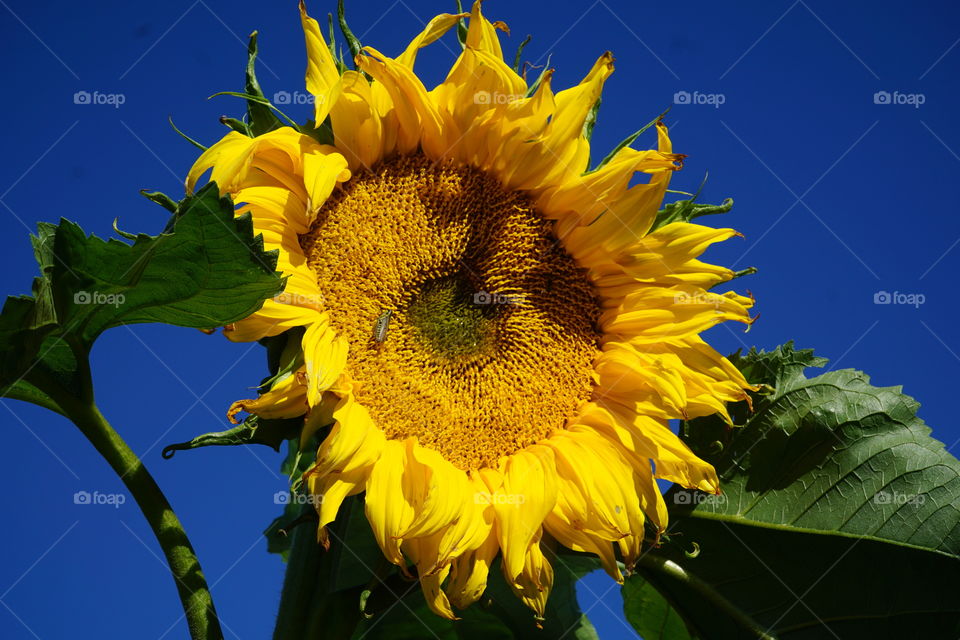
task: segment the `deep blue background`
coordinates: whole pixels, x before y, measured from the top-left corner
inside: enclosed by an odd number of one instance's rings
[[[605,49],[615,52],[618,70],[608,83],[594,139],[599,155],[669,105],[678,91],[723,95],[723,105],[677,105],[669,115],[676,150],[690,155],[672,186],[693,191],[709,169],[704,201],[736,197],[734,213],[708,223],[734,226],[745,235],[709,252],[709,261],[762,270],[737,284],[755,293],[761,318],[747,335],[739,326],[714,328],[707,337],[724,353],[750,344],[770,348],[790,338],[832,359],[831,366],[863,368],[879,386],[899,384],[923,403],[921,415],[952,450],[960,431],[954,420],[960,344],[956,331],[960,229],[955,190],[960,164],[960,129],[957,125],[960,11],[952,2],[863,2],[643,3],[620,1],[529,3],[489,0],[486,14],[513,27],[504,49],[511,52],[524,34],[535,33],[526,57],[557,67],[555,88],[575,83]],[[167,115],[193,137],[210,144],[225,132],[216,117],[242,113],[236,98],[205,99],[218,90],[241,90],[246,35],[261,30],[261,80],[266,92],[303,90],[304,51],[295,3],[206,0],[149,3],[0,0],[0,57],[5,60],[0,115],[4,152],[0,167],[0,225],[5,237],[0,293],[25,293],[36,270],[27,238],[36,221],[68,217],[104,237],[116,215],[126,229],[157,232],[167,213],[136,193],[145,186],[177,196],[196,151],[169,130]],[[225,426],[224,409],[259,381],[264,367],[260,348],[173,327],[143,326],[112,330],[97,342],[93,363],[101,408],[152,470],[184,522],[203,562],[229,638],[269,638],[283,570],[279,557],[267,555],[261,531],[278,512],[272,495],[285,487],[277,456],[267,449],[206,449],[161,460],[161,446]],[[0,461],[0,548],[0,635],[4,638],[185,638],[175,592],[150,531],[132,502],[118,507],[73,504],[75,491],[123,492],[119,481],[69,422],[17,401],[4,401]],[[394,56],[433,14],[452,9],[446,3],[408,0],[348,3],[353,29],[364,41]],[[597,574],[582,582],[580,599],[605,638],[635,637],[621,617],[618,591],[608,578]],[[453,35],[424,53],[417,68],[430,84],[440,80],[453,59]],[[924,294],[923,306],[873,304],[877,291]],[[75,91],[124,95],[121,107],[73,103]],[[923,105],[874,104],[877,91],[923,94]],[[311,11],[320,18],[334,3],[312,2]],[[302,121],[308,107],[289,108]]]

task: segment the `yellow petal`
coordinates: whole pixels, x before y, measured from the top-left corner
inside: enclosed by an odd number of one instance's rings
[[[543,618],[546,610],[546,603],[553,585],[554,575],[553,568],[542,552],[539,544],[542,532],[538,529],[534,538],[523,559],[522,571],[518,575],[512,578],[506,572],[506,564],[502,565],[504,570],[504,574],[510,587],[523,603],[534,611],[538,617]]]
[[[330,326],[328,317],[324,315],[322,320],[313,322],[308,326],[303,338],[303,347],[308,387],[307,399],[310,406],[315,406],[320,402],[322,393],[331,387],[345,369],[347,356],[348,344],[344,338],[337,336]]]
[[[481,0],[476,0],[473,4],[468,27],[466,46],[478,50],[486,52],[502,60],[503,58],[502,49],[496,31],[497,29],[506,30],[506,26],[502,23],[491,24],[481,13]]]
[[[305,3],[301,0],[299,6],[302,26],[305,36],[307,55],[307,69],[305,79],[307,89],[314,97],[314,122],[319,126],[325,119],[340,90],[340,75],[328,46],[324,39],[317,21],[307,15]]]
[[[539,535],[540,527],[547,514],[552,510],[557,498],[556,470],[553,450],[542,445],[532,445],[507,457],[502,474],[502,486],[490,492],[498,524],[498,533],[503,556],[504,574],[514,583],[523,569],[527,554],[534,538]]]
[[[387,90],[394,107],[400,126],[397,142],[398,151],[402,153],[412,153],[422,141],[425,147],[442,147],[443,136],[442,121],[420,80],[410,69],[385,56],[371,47],[365,47],[362,51],[365,55],[358,56],[357,62],[359,67],[368,73]]]
[[[269,391],[252,400],[239,400],[233,403],[226,414],[228,418],[234,425],[240,422],[234,417],[242,411],[268,419],[291,418],[304,415],[307,411],[306,394],[306,386],[303,382],[303,369],[289,373],[275,382]]]
[[[491,528],[487,536],[479,547],[466,553],[453,561],[451,567],[450,580],[445,590],[456,608],[463,609],[480,599],[485,590],[490,567],[499,549],[499,545],[495,529]]]
[[[441,14],[433,18],[419,35],[413,39],[406,49],[397,59],[398,63],[413,69],[418,50],[436,41],[456,25],[460,19],[471,14],[462,13],[454,15],[450,14]]]
[[[369,169],[384,156],[384,119],[378,111],[373,89],[365,77],[356,71],[348,70],[343,75],[343,92],[341,97],[333,106],[330,113],[335,139],[335,144],[348,161],[350,169],[354,171],[361,167]]]

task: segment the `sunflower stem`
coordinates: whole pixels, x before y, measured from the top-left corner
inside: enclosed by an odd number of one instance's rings
[[[326,640],[349,640],[353,635],[362,617],[360,605],[361,588],[352,588],[336,591],[330,589],[334,560],[332,554],[325,552],[317,541],[315,528],[303,526],[293,530],[285,577],[273,640],[313,640],[320,637]],[[314,509],[309,505],[305,505],[304,511]],[[334,543],[346,544],[336,537]]]
[[[681,582],[698,593],[707,601],[734,620],[741,629],[745,638],[754,638],[758,640],[776,640],[747,615],[708,584],[697,577],[685,571],[682,567],[666,558],[653,553],[647,552],[639,557],[638,566],[641,574],[653,584],[655,588],[677,608],[682,611],[680,603],[673,602],[668,592],[661,588],[659,578],[666,578],[670,581]]]
[[[129,490],[151,527],[163,551],[174,579],[193,640],[222,640],[223,636],[204,574],[190,542],[180,522],[163,493],[142,462],[112,427],[92,400],[80,400],[67,392],[56,393],[54,398],[63,412],[80,430],[112,467]]]

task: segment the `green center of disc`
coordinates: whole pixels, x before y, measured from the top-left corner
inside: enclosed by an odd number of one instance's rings
[[[469,360],[492,353],[495,337],[495,310],[492,305],[483,304],[483,298],[479,299],[466,277],[450,276],[425,283],[417,296],[410,301],[406,316],[419,341],[438,356],[454,359]]]

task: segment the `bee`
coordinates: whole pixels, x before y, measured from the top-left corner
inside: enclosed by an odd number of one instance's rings
[[[390,320],[394,311],[388,309],[383,311],[376,321],[373,328],[373,340],[378,343],[383,343],[387,336]]]

